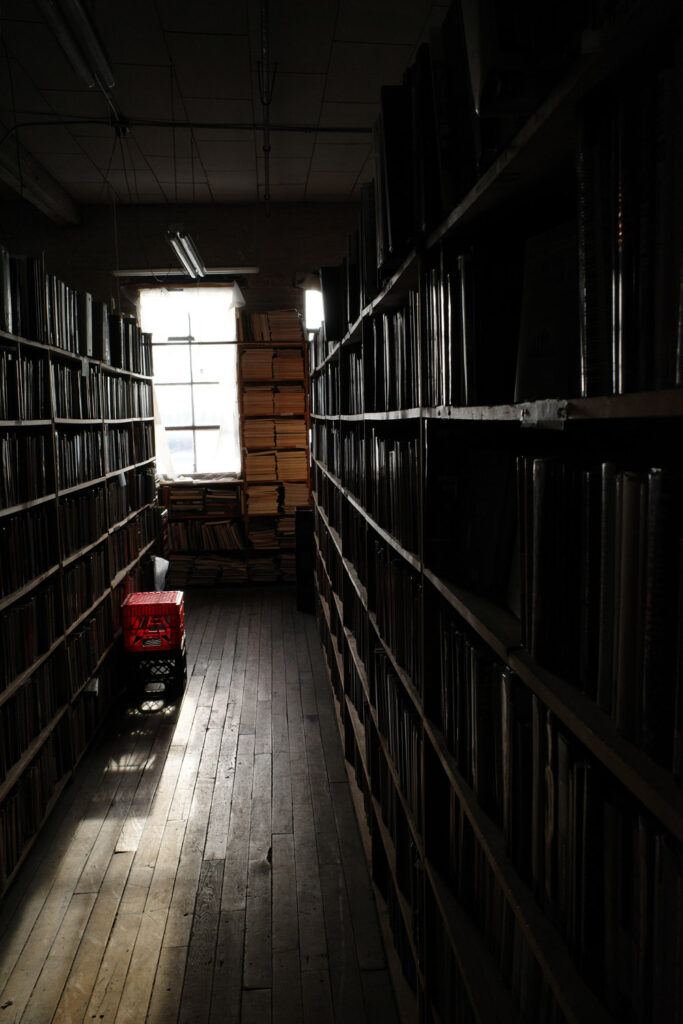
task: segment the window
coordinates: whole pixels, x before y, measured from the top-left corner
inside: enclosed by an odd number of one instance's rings
[[[156,423],[157,458],[160,474],[173,477],[195,473],[240,471],[239,429],[236,372],[236,323],[232,289],[228,287],[191,287],[174,289],[141,289],[139,301],[141,329],[152,334]]]
[[[317,330],[321,327],[323,319],[323,309],[322,292],[318,289],[307,289],[305,292],[305,325],[307,330]]]

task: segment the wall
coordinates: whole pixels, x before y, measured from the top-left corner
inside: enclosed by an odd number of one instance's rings
[[[177,265],[164,236],[169,224],[181,223],[191,235],[207,266],[259,265],[260,275],[247,279],[243,291],[248,311],[303,306],[303,291],[292,283],[299,274],[317,271],[321,265],[338,264],[345,254],[347,235],[357,226],[359,211],[356,204],[269,204],[211,205],[81,206],[81,224],[74,226],[57,226],[22,200],[1,200],[0,205],[0,241],[13,253],[34,254],[44,250],[48,270],[78,289],[91,291],[96,298],[115,302],[122,310],[131,309],[132,290],[118,286],[110,271],[116,268],[173,267]]]

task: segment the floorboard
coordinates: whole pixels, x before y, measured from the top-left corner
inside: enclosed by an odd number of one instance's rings
[[[84,761],[0,907],[0,1024],[200,1024],[396,1024],[397,1015],[370,882],[359,835],[323,657],[312,616],[296,610],[294,588],[263,588],[186,592],[188,682],[182,698],[165,706],[137,694]]]

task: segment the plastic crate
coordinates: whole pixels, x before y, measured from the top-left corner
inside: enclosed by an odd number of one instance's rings
[[[122,603],[123,644],[126,651],[132,653],[148,653],[178,650],[183,647],[185,636],[184,605],[184,596],[182,591],[161,591],[129,594]]]

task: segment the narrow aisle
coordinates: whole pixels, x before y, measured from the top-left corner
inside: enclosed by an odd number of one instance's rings
[[[111,734],[85,760],[0,908],[0,1024],[77,1024],[92,1020],[121,1024],[264,1024],[395,1023],[397,1016],[314,617],[297,611],[292,588],[186,592],[188,684],[180,707],[131,706]]]

